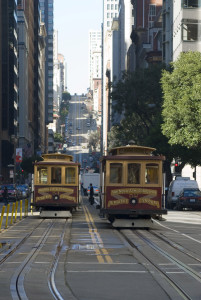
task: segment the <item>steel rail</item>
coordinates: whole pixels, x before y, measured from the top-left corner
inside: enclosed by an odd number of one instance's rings
[[[55,273],[59,260],[59,259],[62,249],[65,233],[66,233],[67,225],[69,225],[69,219],[66,219],[66,221],[63,228],[62,232],[60,236],[60,239],[57,245],[56,252],[51,268],[49,275],[48,281],[48,285],[51,292],[55,299],[60,300],[64,300],[64,299],[59,292],[56,286],[55,281]]]
[[[55,223],[56,222],[54,222],[50,224],[41,237],[30,252],[25,259],[17,269],[11,279],[10,289],[11,291],[12,298],[15,300],[28,300],[24,288],[24,278],[26,274],[30,268],[30,265],[36,256],[43,246],[49,235]]]
[[[169,245],[173,248],[179,251],[189,257],[200,263],[201,263],[201,258],[196,257],[195,255],[189,252],[190,251],[184,248],[184,247],[165,237],[160,235],[155,232],[151,231],[153,230],[148,230],[149,232],[150,233],[155,236]]]
[[[33,233],[44,221],[44,218],[40,223],[35,226],[24,238],[20,240],[20,242],[14,244],[14,245],[10,250],[10,246],[9,249],[6,253],[0,260],[0,265],[1,265],[16,252],[19,247],[23,245],[26,241]],[[1,252],[2,253],[4,252],[4,248]]]
[[[117,232],[122,236],[122,237],[130,246],[138,251],[150,264],[156,268],[158,272],[162,274],[167,281],[179,294],[183,299],[188,300],[192,300],[194,299],[190,297],[182,287],[181,287],[164,271],[152,260],[140,249],[140,247],[130,240],[130,238],[126,236],[126,234],[121,230]],[[146,244],[150,245],[144,240]],[[154,250],[158,251],[157,248]],[[167,291],[166,292],[167,294]]]
[[[191,268],[184,263],[182,262],[178,259],[170,254],[166,251],[161,248],[148,238],[143,235],[143,234],[138,231],[137,230],[136,235],[137,235],[147,244],[153,249],[158,252],[162,255],[168,259],[172,262],[176,264],[176,265],[187,273],[195,279],[201,283],[201,275],[196,271]]]

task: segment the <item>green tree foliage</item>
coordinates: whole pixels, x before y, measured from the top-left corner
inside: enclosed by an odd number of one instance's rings
[[[161,79],[164,101],[162,114],[164,122],[162,125],[162,132],[168,139],[170,144],[175,145],[179,145],[190,149],[197,153],[201,145],[201,68],[201,53],[197,52],[187,52],[181,54],[178,60],[172,63],[172,71],[164,71]]]
[[[54,133],[54,141],[57,142],[63,143],[64,141],[64,140],[63,136],[59,133]]]
[[[28,174],[28,173],[32,173],[33,175],[34,171],[34,162],[37,161],[42,161],[42,157],[38,156],[31,156],[33,157],[25,158],[23,159],[21,164],[21,168]]]
[[[149,138],[152,128],[157,126],[158,121],[158,117],[161,113],[162,101],[162,92],[160,82],[162,71],[162,65],[154,65],[147,69],[139,70],[133,73],[124,73],[121,81],[114,85],[111,95],[115,110],[119,113],[124,112],[124,119],[118,127],[113,130],[118,134],[120,134],[120,140],[124,143],[130,139],[134,140],[136,144],[145,145],[149,146],[146,141]],[[160,126],[156,127],[160,130]]]
[[[62,100],[66,101],[71,100],[71,96],[69,92],[63,92],[62,95]]]
[[[95,152],[98,145],[99,143],[100,145],[100,132],[96,131],[92,133],[91,134],[89,138],[88,145],[89,149],[90,147],[94,149]]]

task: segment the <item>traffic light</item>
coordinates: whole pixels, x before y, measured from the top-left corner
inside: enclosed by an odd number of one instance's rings
[[[175,163],[175,173],[179,173],[179,165],[177,161]]]

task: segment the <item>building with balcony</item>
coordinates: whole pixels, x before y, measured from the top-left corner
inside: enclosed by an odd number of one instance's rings
[[[135,0],[131,0],[133,7],[133,11],[134,23],[131,35],[131,38],[134,45],[133,49],[135,52],[134,59],[134,63],[130,60],[130,64],[129,69],[134,70],[137,68],[146,68],[150,64],[162,62],[162,6],[163,0],[151,0],[147,1]]]

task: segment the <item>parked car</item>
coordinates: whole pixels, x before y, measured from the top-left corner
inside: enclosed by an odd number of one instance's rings
[[[201,191],[197,188],[184,188],[180,193],[178,199],[177,208],[178,210],[182,210],[183,208],[200,209],[201,209]]]
[[[181,191],[185,188],[190,189],[188,188],[198,189],[198,184],[196,180],[190,180],[190,178],[188,177],[177,177],[176,179],[171,182],[169,188],[167,198],[167,207],[172,209],[177,206],[178,198],[179,195]]]
[[[20,199],[21,197],[22,199],[22,194],[20,190],[18,190],[14,184],[2,184],[0,187],[0,199],[1,201],[5,200],[3,198],[3,194],[5,186],[7,187],[8,193],[8,200],[12,200],[16,201]]]
[[[22,197],[23,198],[28,198],[30,194],[30,190],[28,185],[26,184],[19,184],[21,185],[17,185],[17,189],[21,191]]]

